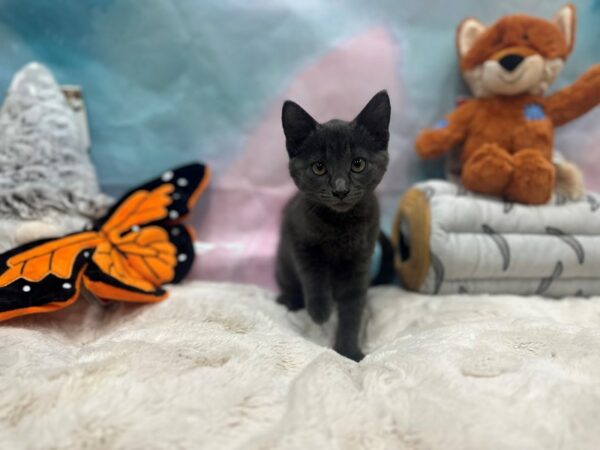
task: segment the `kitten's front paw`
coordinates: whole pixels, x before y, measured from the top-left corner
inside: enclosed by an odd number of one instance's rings
[[[335,347],[334,350],[343,356],[344,356],[357,362],[360,362],[365,356],[365,354],[357,347],[352,348],[340,347]]]
[[[301,294],[294,295],[287,293],[282,293],[277,297],[276,302],[283,305],[287,307],[288,310],[292,311],[296,311],[304,308],[304,302]]]
[[[310,316],[315,323],[320,324],[324,323],[328,321],[331,315],[332,307],[332,302],[330,298],[324,297],[317,297],[319,298],[314,298],[307,302],[307,310]]]

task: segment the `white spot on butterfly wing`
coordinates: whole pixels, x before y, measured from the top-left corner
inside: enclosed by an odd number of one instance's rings
[[[178,228],[173,228],[171,231],[171,235],[174,236],[179,236],[181,232],[182,231]]]
[[[179,217],[179,213],[175,210],[171,210],[170,212],[169,210],[169,218],[173,220],[178,218]]]
[[[162,181],[167,182],[173,179],[174,175],[173,171],[168,171],[164,173],[163,174],[161,177]]]
[[[71,283],[66,282],[64,283],[63,283],[62,287],[67,290],[72,288],[72,287]]]
[[[139,232],[140,230],[140,226],[138,225],[133,225],[131,228],[132,231],[135,232]]]
[[[172,198],[173,200],[177,200],[181,199],[181,194],[176,192],[172,194]]]
[[[28,285],[24,285],[22,288],[23,292],[30,292],[31,290],[31,286]]]
[[[188,185],[189,183],[187,179],[183,178],[179,178],[178,180],[177,178],[177,185],[181,187],[184,187]]]
[[[177,256],[177,260],[180,262],[184,262],[188,259],[188,255],[184,253],[182,253]]]
[[[85,251],[83,254],[84,258],[89,258],[90,254],[90,252],[89,251]]]

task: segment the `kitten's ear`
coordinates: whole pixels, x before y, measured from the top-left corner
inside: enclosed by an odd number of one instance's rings
[[[282,123],[284,132],[286,139],[286,146],[290,157],[298,155],[298,149],[306,139],[316,128],[318,124],[305,110],[293,101],[288,100],[284,102],[282,110]]]
[[[389,127],[391,111],[391,107],[389,97],[386,91],[382,90],[373,97],[354,120],[354,123],[365,128],[370,135],[375,138],[380,149],[386,149],[389,138]]]

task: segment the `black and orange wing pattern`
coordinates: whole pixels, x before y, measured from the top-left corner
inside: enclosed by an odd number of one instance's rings
[[[83,286],[97,296],[104,299],[139,302],[155,302],[167,297],[162,285],[179,282],[189,271],[194,260],[193,237],[192,230],[181,223],[190,211],[209,181],[211,171],[203,164],[192,164],[165,173],[160,177],[131,191],[88,230],[63,237],[30,243],[0,255],[0,321],[26,314],[52,311],[66,307],[76,301]]]
[[[126,195],[124,200],[113,206],[107,215],[96,223],[95,229],[108,238],[106,242],[99,245],[93,256],[93,260],[86,272],[84,281],[87,288],[101,298],[124,301],[153,302],[163,299],[166,295],[161,285],[178,282],[189,272],[194,260],[193,236],[190,228],[181,224],[207,185],[210,178],[210,171],[205,165],[192,164],[163,173],[161,177],[147,183]]]
[[[190,270],[194,260],[193,236],[187,226],[180,224],[160,226],[150,226],[126,234],[112,247],[99,248],[94,255],[94,259],[86,270],[84,282],[87,288],[100,298],[134,302],[153,302],[161,300],[166,296],[161,286],[168,283],[178,283]]]
[[[187,216],[210,181],[210,171],[208,167],[199,163],[195,163],[164,172],[161,176],[146,183],[128,192],[109,210],[107,214],[96,222],[94,229],[107,227],[112,229],[116,228],[122,232],[127,229],[127,224],[140,226],[144,224],[181,222]]]
[[[98,233],[84,232],[72,234],[58,239],[47,239],[26,244],[0,255],[0,321],[23,315],[41,312],[51,312],[65,307],[73,303],[79,295],[84,270],[91,259],[93,249],[99,242]]]

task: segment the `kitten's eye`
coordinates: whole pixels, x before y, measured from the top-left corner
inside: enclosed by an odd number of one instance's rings
[[[317,162],[312,165],[312,169],[313,171],[316,175],[320,176],[324,175],[327,171],[325,164],[321,162]]]
[[[527,41],[529,38],[527,33],[525,33],[527,32],[523,33],[522,38]]]
[[[357,158],[353,160],[351,170],[356,173],[360,173],[361,172],[365,169],[366,165],[366,161],[362,158]]]

